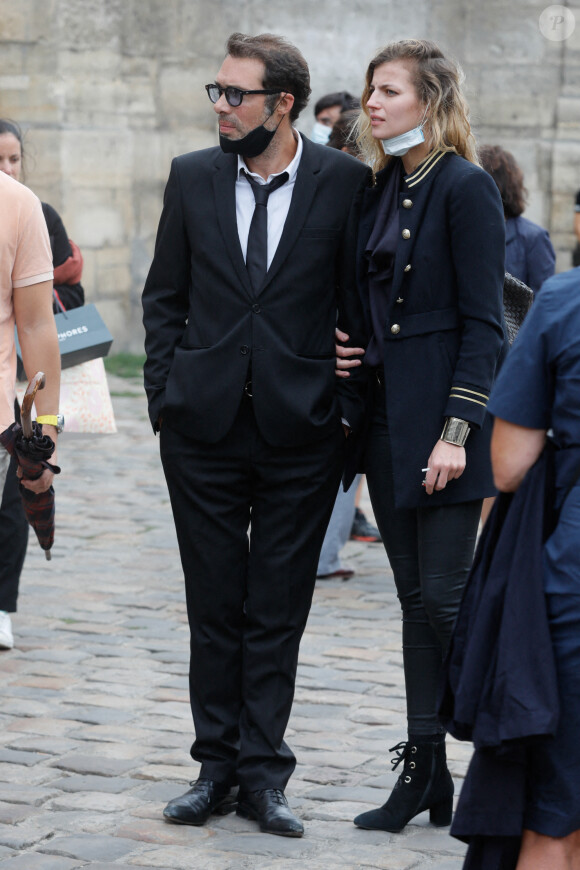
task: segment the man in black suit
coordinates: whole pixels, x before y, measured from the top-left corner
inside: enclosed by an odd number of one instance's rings
[[[292,125],[310,95],[308,66],[299,51],[285,40],[268,34],[255,37],[233,34],[228,41],[226,58],[208,93],[219,119],[220,148],[211,148],[175,158],[168,181],[153,261],[143,294],[147,357],[145,380],[153,429],[160,430],[161,456],[170,494],[184,572],[191,637],[190,695],[196,738],[190,753],[202,768],[190,791],[169,803],[163,815],[177,823],[202,825],[212,813],[232,809],[232,787],[238,785],[237,814],[258,820],[262,832],[301,837],[304,827],[289,809],[283,792],[296,760],[283,739],[292,704],[299,646],[311,603],[319,553],[341,475],[348,429],[356,427],[362,414],[361,382],[335,379],[334,329],[337,324],[359,345],[363,339],[363,319],[355,289],[353,257],[358,195],[367,183],[367,170],[357,160],[299,137]],[[266,182],[274,182],[266,204],[262,198]]]

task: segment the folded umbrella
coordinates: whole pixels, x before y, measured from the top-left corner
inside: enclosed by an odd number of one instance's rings
[[[39,371],[29,382],[22,404],[21,413],[22,424],[14,423],[0,435],[0,443],[9,453],[15,457],[21,470],[21,479],[37,480],[47,467],[57,475],[61,468],[50,463],[49,459],[54,453],[55,445],[50,437],[42,434],[42,425],[31,421],[31,410],[37,390],[43,388],[45,383],[45,374]],[[19,484],[25,512],[29,523],[36,533],[40,546],[45,552],[46,559],[51,560],[51,548],[54,542],[55,520],[55,499],[53,486],[41,493],[35,493]]]

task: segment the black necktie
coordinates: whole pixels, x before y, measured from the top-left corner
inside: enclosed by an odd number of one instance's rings
[[[255,207],[250,227],[247,246],[246,263],[251,283],[255,292],[259,291],[267,271],[267,245],[268,241],[267,226],[267,206],[269,195],[275,190],[283,185],[288,180],[289,176],[287,172],[283,172],[267,184],[261,184],[243,170],[245,175],[253,190],[255,201]]]

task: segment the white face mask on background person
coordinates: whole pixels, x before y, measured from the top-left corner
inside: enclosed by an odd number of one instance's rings
[[[325,145],[327,144],[331,134],[332,128],[319,122],[315,122],[310,138],[314,142],[318,144]]]

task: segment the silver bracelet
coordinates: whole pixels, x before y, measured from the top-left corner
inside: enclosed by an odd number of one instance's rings
[[[464,447],[470,430],[469,423],[457,417],[447,417],[440,439],[445,442]]]

